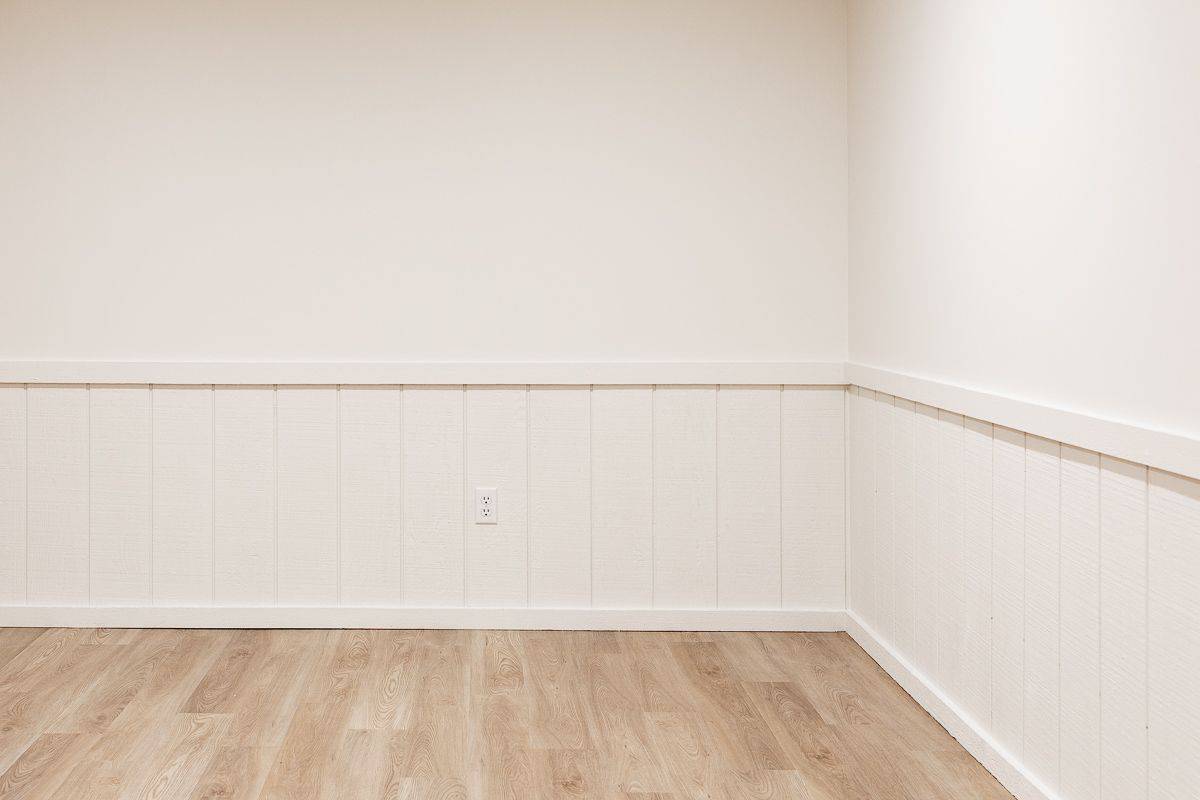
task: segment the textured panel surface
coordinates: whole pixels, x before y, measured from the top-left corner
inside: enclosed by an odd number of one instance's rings
[[[846,599],[845,574],[845,390],[839,387],[785,387],[782,395],[783,575],[783,606],[791,608],[844,608]]]
[[[467,409],[467,479],[464,497],[464,514],[467,520],[467,550],[466,593],[468,605],[490,607],[519,607],[528,605],[528,486],[527,391],[525,387],[469,388],[466,393]],[[497,524],[475,524],[474,519],[475,487],[498,488],[498,512]]]
[[[270,388],[219,388],[215,392],[214,491],[214,602],[218,605],[272,605],[276,599],[276,542],[275,391]]]
[[[1196,683],[1200,670],[1200,590],[1196,584],[1200,569],[1200,482],[1151,469],[1149,503],[1149,730],[1149,795],[1152,800],[1181,800],[1194,796],[1200,786],[1200,695]]]
[[[339,390],[333,387],[309,388],[280,387],[277,392],[277,441],[278,563],[277,567],[278,603],[284,605],[336,605],[339,601],[339,521],[338,418]]]
[[[401,565],[401,587],[403,604],[416,606],[464,606],[465,533],[464,528],[464,399],[461,387],[404,387],[403,531]]]
[[[150,391],[148,387],[103,386],[90,389],[91,436],[90,463],[91,485],[90,548],[91,600],[93,605],[146,605],[150,601],[151,543],[151,444]]]
[[[15,386],[0,386],[0,604],[9,605],[24,604],[26,597],[26,389]]]
[[[590,437],[591,391],[587,388],[552,388],[532,387],[529,394],[530,416],[530,606],[582,608],[591,604],[591,474]]]
[[[1147,796],[1147,581],[1147,468],[1102,455],[1101,462],[1101,588],[1100,690],[1101,712],[1101,800],[1141,800]]]
[[[779,387],[720,387],[718,398],[718,606],[725,608],[774,608],[782,604],[781,433],[781,391]]]
[[[394,387],[346,387],[341,390],[340,415],[340,541],[341,603],[351,606],[396,606],[400,600],[401,554],[401,475],[402,453],[401,430],[401,389]]]
[[[211,387],[152,387],[153,485],[152,597],[156,605],[207,605],[213,602],[214,576],[214,392]]]
[[[654,392],[653,446],[654,534],[654,605],[663,608],[714,608],[717,600],[716,500],[717,496],[716,387],[657,387]]]
[[[28,511],[27,557],[28,561],[28,602],[32,605],[87,605],[90,601],[89,546],[89,396],[86,387],[36,386],[28,389],[27,493]]]
[[[592,573],[593,605],[600,608],[647,607],[652,604],[653,585],[652,562],[652,428],[651,391],[648,387],[595,387],[592,393]]]

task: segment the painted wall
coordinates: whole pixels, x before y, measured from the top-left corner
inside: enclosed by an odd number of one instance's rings
[[[1200,5],[1193,2],[946,2],[931,0],[890,3],[855,0],[850,4],[850,225],[851,229],[850,356],[852,361],[1200,437],[1200,314],[1200,227],[1195,223],[1200,197],[1200,105],[1194,101],[1200,65]]]
[[[1200,601],[1195,577],[1200,571],[1200,482],[896,397],[853,387],[849,394],[848,506],[849,607],[893,659],[901,659],[928,689],[941,695],[976,731],[962,741],[988,744],[1007,765],[976,752],[998,776],[1024,770],[1019,783],[1038,788],[1017,795],[1075,800],[1180,800],[1193,797],[1200,782],[1200,699],[1192,677],[1200,671]]]
[[[353,387],[93,386],[0,386],[0,606],[506,608],[844,610],[844,388],[799,386]],[[498,525],[473,524],[474,489],[498,487]]]
[[[51,2],[0,5],[0,359],[211,360],[843,360],[846,340],[846,113],[845,8],[838,0],[675,0],[603,3],[350,0],[346,2]]]

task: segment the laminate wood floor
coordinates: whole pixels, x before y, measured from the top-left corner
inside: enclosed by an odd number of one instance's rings
[[[0,798],[161,798],[174,799],[449,798],[750,798],[942,800],[1009,798],[1009,794],[844,634],[297,630],[152,630],[0,629]]]

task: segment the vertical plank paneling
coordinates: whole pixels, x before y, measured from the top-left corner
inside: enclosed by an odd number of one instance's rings
[[[150,392],[148,386],[97,386],[90,390],[91,438],[90,460],[91,484],[91,600],[93,605],[148,605],[150,598],[151,491],[150,486],[151,450]]]
[[[652,490],[651,389],[647,387],[596,387],[592,394],[592,534],[593,605],[599,608],[644,607],[652,606]]]
[[[1100,545],[1099,455],[1063,444],[1061,449],[1060,648],[1060,769],[1059,792],[1064,800],[1089,800],[1100,796],[1100,688],[1099,665],[1100,633]]]
[[[963,646],[961,662],[961,689],[963,706],[975,721],[982,726],[990,725],[992,545],[993,429],[991,424],[967,417],[964,424],[963,591]]]
[[[463,500],[467,526],[467,605],[485,607],[520,607],[528,604],[528,548],[527,389],[523,387],[469,388],[466,393],[467,411],[467,481]],[[498,489],[498,514],[496,525],[474,524],[474,487],[494,487]]]
[[[1147,634],[1146,627],[1147,605],[1147,468],[1103,455],[1101,459],[1101,634],[1100,651],[1101,683],[1101,800],[1145,800],[1147,792]]]
[[[893,485],[895,573],[894,634],[893,640],[900,653],[910,660],[914,659],[916,630],[915,625],[917,586],[916,565],[917,561],[915,507],[915,407],[912,402],[897,397],[894,404],[894,462]]]
[[[992,732],[997,741],[1011,754],[1018,758],[1022,756],[1023,736],[1024,652],[1024,560],[1025,438],[1023,433],[996,425],[994,432],[993,475],[993,547],[992,603],[993,607],[991,666],[992,686]]]
[[[464,478],[464,393],[461,387],[405,387],[403,394],[403,529],[401,570],[402,603],[413,606],[460,606],[464,604],[465,557],[463,504]]]
[[[936,679],[939,602],[938,594],[939,560],[938,537],[938,486],[939,434],[937,409],[917,403],[915,418],[915,493],[914,514],[916,530],[916,568],[917,572],[915,644],[915,662],[930,679]]]
[[[268,387],[216,387],[215,392],[214,495],[214,602],[218,605],[272,605],[275,600],[276,555],[275,428],[275,391]]]
[[[211,387],[156,387],[152,387],[153,484],[152,596],[156,605],[208,605],[213,601],[213,507],[214,393]]]
[[[874,498],[874,392],[854,386],[849,398],[850,420],[850,510],[848,540],[850,609],[869,624],[874,624],[873,556]]]
[[[894,593],[895,575],[894,552],[894,400],[892,396],[878,393],[875,401],[874,462],[875,485],[874,500],[874,529],[872,561],[874,565],[874,602],[876,630],[888,641],[892,641],[894,634]]]
[[[318,387],[280,387],[277,392],[277,571],[278,603],[282,605],[338,605],[338,390],[331,386]]]
[[[28,602],[32,605],[87,605],[89,601],[89,392],[85,386],[45,386],[28,387]]]
[[[529,394],[530,414],[530,605],[536,607],[582,608],[591,605],[591,566],[590,389],[573,387],[531,387]]]
[[[781,435],[780,422],[781,392],[779,387],[723,387],[718,391],[718,606],[729,608],[778,608],[781,604]]]
[[[716,387],[657,387],[654,391],[653,451],[654,603],[659,608],[713,608],[717,603],[716,504],[717,481],[716,446]]]
[[[783,573],[783,603],[785,608],[815,608],[844,609],[846,600],[845,573],[845,390],[839,387],[812,387],[790,386],[784,388],[782,397]]]
[[[26,392],[23,386],[0,386],[0,605],[23,605],[26,600]]]
[[[938,553],[940,560],[938,588],[939,606],[938,637],[938,676],[942,687],[956,696],[961,696],[962,679],[961,654],[965,647],[964,560],[964,422],[963,416],[942,410],[939,414],[938,521]]]
[[[1149,796],[1151,800],[1183,800],[1194,796],[1200,786],[1200,694],[1195,683],[1200,672],[1200,592],[1197,588],[1197,577],[1200,573],[1200,482],[1157,470],[1151,470],[1149,504],[1149,734]]]
[[[339,419],[340,427],[340,547],[341,603],[348,606],[395,606],[400,600],[401,554],[401,390],[396,387],[346,387],[341,390]]]
[[[1059,766],[1059,649],[1060,447],[1058,443],[1027,434],[1026,440],[1025,568],[1024,734],[1023,747],[1026,766],[1051,789],[1057,789]]]

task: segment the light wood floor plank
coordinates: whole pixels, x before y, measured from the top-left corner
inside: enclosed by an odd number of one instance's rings
[[[0,797],[33,800],[305,800],[611,800],[615,798],[708,800],[1004,800],[1011,796],[845,634],[635,632],[274,630],[266,631],[0,629]]]

